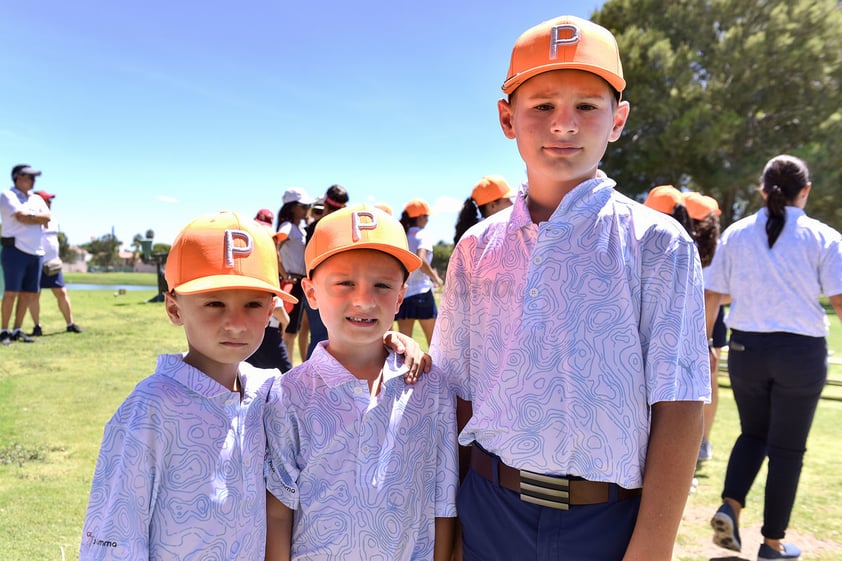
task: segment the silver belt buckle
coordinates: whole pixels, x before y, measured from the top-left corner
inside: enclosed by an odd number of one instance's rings
[[[520,499],[525,502],[561,510],[569,510],[570,506],[569,485],[569,478],[548,476],[520,469]]]

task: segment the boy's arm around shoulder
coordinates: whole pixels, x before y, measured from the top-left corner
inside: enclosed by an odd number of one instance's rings
[[[426,353],[422,351],[420,345],[410,337],[395,331],[390,330],[385,333],[383,337],[384,346],[391,350],[396,354],[404,356],[404,363],[408,370],[404,377],[405,382],[409,384],[414,384],[422,374],[429,372],[432,362],[430,356]]]
[[[291,556],[291,542],[294,511],[285,505],[267,490],[266,497],[267,525],[266,561],[289,561]]]
[[[675,401],[671,402],[659,402],[653,405],[651,427],[644,473],[641,505],[633,533],[623,561],[670,561],[678,529],[689,492],[701,440],[703,423],[703,401]]]

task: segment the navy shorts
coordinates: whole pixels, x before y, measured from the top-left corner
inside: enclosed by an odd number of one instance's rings
[[[396,320],[407,319],[416,319],[420,320],[433,319],[437,318],[437,309],[434,295],[431,289],[426,292],[408,297],[404,299],[395,318]]]
[[[41,290],[45,289],[62,288],[66,287],[65,279],[64,279],[62,270],[55,275],[50,276],[45,273],[42,268],[40,283]]]
[[[290,290],[290,294],[298,299],[298,302],[293,306],[292,310],[288,313],[290,321],[285,330],[285,333],[290,334],[297,334],[300,330],[304,313],[304,302],[305,298],[300,278],[296,281]]]
[[[41,257],[23,252],[15,247],[3,247],[0,255],[6,292],[27,292],[36,293],[40,292],[41,266]]]

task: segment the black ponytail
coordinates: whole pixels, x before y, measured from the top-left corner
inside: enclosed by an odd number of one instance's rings
[[[766,230],[769,249],[773,247],[784,227],[786,219],[786,206],[794,202],[804,187],[810,182],[809,171],[805,163],[798,158],[787,155],[779,155],[769,161],[764,169],[761,179],[763,192],[766,196],[766,206],[768,213],[768,219],[766,225]]]
[[[455,245],[466,231],[472,226],[478,223],[481,219],[480,212],[473,199],[469,196],[465,201],[458,217],[457,222],[455,227],[454,244]]]

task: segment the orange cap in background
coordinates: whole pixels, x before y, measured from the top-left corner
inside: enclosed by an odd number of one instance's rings
[[[695,220],[703,220],[712,215],[721,216],[721,211],[717,201],[712,197],[696,192],[689,192],[684,194],[684,203],[690,217]]]
[[[430,213],[430,207],[423,199],[413,199],[406,204],[404,210],[409,218],[416,218],[420,216],[429,215]]]
[[[390,215],[394,214],[393,213],[391,206],[386,203],[381,202],[373,204],[375,208],[377,208]]]
[[[165,277],[169,288],[179,294],[194,294],[227,289],[250,289],[270,292],[291,303],[297,302],[296,298],[280,289],[277,256],[274,242],[268,230],[255,220],[244,218],[233,212],[224,211],[218,213],[201,216],[188,223],[177,236],[168,255],[165,271]]]
[[[649,207],[668,215],[672,214],[677,204],[684,205],[684,198],[682,193],[678,189],[671,185],[661,185],[651,189],[644,203],[645,206]]]
[[[318,221],[312,237],[305,247],[305,260],[308,276],[311,271],[328,258],[342,252],[357,249],[371,249],[386,253],[396,258],[410,273],[421,266],[421,259],[414,253],[409,250],[406,234],[400,222],[390,215],[372,206],[358,204],[335,211]]]
[[[508,95],[528,79],[545,72],[564,69],[582,70],[593,73],[607,81],[617,92],[622,92],[626,85],[623,75],[618,46],[614,35],[606,29],[590,21],[573,16],[560,16],[537,25],[523,33],[516,41],[512,53],[507,77],[502,87],[503,92]]]
[[[515,193],[502,176],[498,175],[490,175],[482,178],[476,185],[472,191],[471,197],[477,206],[482,206],[499,199],[512,197]]]

